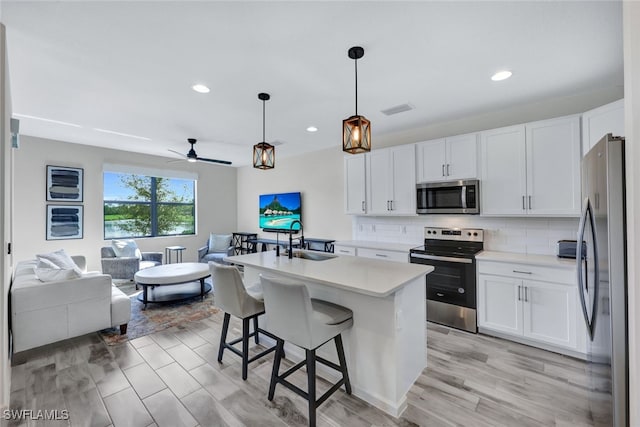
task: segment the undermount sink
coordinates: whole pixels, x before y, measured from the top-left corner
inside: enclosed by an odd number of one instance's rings
[[[334,258],[337,256],[335,255],[331,255],[324,253],[304,252],[298,251],[294,251],[293,253],[293,257],[309,260],[316,261],[322,261]]]

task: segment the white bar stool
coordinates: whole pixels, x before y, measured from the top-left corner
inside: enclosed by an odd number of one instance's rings
[[[265,313],[265,309],[262,301],[261,287],[259,283],[249,288],[245,288],[243,281],[236,267],[231,265],[223,265],[210,261],[209,263],[214,289],[214,304],[225,312],[218,354],[218,362],[222,362],[224,350],[228,349],[242,358],[242,377],[245,381],[247,377],[248,364],[275,350],[277,345],[265,350],[249,359],[249,338],[254,337],[255,343],[259,345],[259,333],[262,333],[277,341],[278,338],[258,327],[258,316]],[[227,342],[226,341],[231,314],[243,320],[242,337]],[[254,332],[249,333],[249,324],[253,318]],[[233,346],[242,341],[242,352]]]
[[[276,336],[277,346],[271,378],[268,399],[273,401],[276,384],[280,383],[302,397],[308,400],[309,416],[309,426],[316,426],[316,408],[344,384],[347,394],[351,394],[351,389],[341,336],[341,332],[353,326],[353,312],[348,308],[325,301],[310,298],[307,288],[304,284],[291,281],[261,276],[265,307],[268,314],[266,328]],[[332,368],[342,373],[342,379],[336,383],[316,401],[316,361]],[[278,374],[283,354],[284,340],[305,349],[306,359],[297,364],[282,374]],[[339,365],[316,355],[317,348],[334,339],[339,361]],[[308,379],[308,393],[286,380],[287,377],[305,365]]]

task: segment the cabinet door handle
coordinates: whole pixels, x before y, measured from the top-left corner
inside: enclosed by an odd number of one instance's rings
[[[393,204],[393,200],[391,200],[390,203],[390,210],[393,211],[394,209]]]
[[[521,301],[521,287],[522,286],[518,285],[518,301]]]
[[[522,209],[525,210],[526,210],[525,200],[525,196],[523,194],[522,199]]]
[[[445,166],[446,165],[442,164],[442,175],[444,178],[445,174]]]
[[[442,293],[437,293],[435,294],[439,297],[443,297],[446,296]]]
[[[364,213],[365,209],[365,201],[362,201],[361,206],[362,206],[362,210]]]
[[[531,272],[516,270],[511,270],[515,273],[527,274],[531,275],[533,273]]]
[[[530,194],[528,197],[528,206],[531,211],[532,208],[532,197]]]
[[[525,286],[524,289],[524,301],[527,302],[528,302],[528,287]]]
[[[449,176],[450,174],[450,164],[447,164],[446,167],[446,175]]]

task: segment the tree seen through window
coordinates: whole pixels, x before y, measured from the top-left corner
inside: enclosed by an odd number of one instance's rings
[[[104,172],[104,233],[105,239],[132,237],[141,237],[164,236],[187,234],[195,234],[195,180],[160,177],[151,177],[142,175],[110,172]]]

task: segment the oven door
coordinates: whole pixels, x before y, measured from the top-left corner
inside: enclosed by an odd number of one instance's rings
[[[427,264],[434,267],[434,271],[426,276],[426,289],[427,299],[454,305],[475,309],[476,307],[476,291],[475,260],[472,258],[463,258],[431,255],[411,253],[411,263]]]
[[[478,180],[460,180],[458,181],[432,183],[421,183],[416,185],[417,214],[479,214],[479,207]]]

